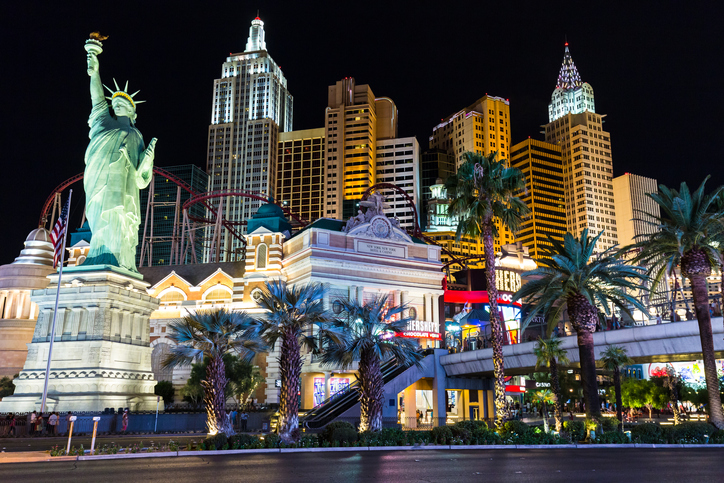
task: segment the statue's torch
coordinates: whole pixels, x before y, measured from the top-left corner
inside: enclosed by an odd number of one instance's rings
[[[102,53],[103,50],[101,41],[107,39],[107,36],[103,36],[98,32],[94,32],[90,34],[90,38],[86,41],[84,47],[87,52],[95,54],[96,56]]]

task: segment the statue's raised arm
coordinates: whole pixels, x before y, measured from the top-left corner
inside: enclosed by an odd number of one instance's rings
[[[86,216],[92,232],[90,251],[83,265],[112,266],[120,267],[136,273],[135,258],[140,220],[139,189],[147,186],[152,176],[156,139],[152,140],[148,147],[144,146],[143,138],[139,130],[135,128],[136,108],[141,101],[133,100],[136,93],[128,94],[128,82],[122,90],[114,80],[115,91],[106,87],[111,93],[110,100],[114,115],[110,114],[103,92],[104,87],[100,80],[98,56],[103,50],[101,41],[106,39],[98,34],[92,35],[85,45],[87,53],[87,71],[90,78],[90,92],[93,105],[89,119],[90,141],[85,156],[84,186],[86,197]]]

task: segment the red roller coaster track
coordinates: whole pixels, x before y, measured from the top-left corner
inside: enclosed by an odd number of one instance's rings
[[[281,208],[283,212],[292,218],[302,226],[308,225],[307,221],[299,217],[288,208],[275,202],[268,197],[259,193],[249,192],[241,190],[215,190],[215,191],[200,193],[192,197],[183,204],[183,209],[187,210],[196,203],[203,203],[207,207],[206,200],[234,196],[236,196],[253,199],[269,203],[275,204]],[[214,220],[206,218],[189,217],[193,220],[213,224]],[[234,224],[241,224],[245,222],[228,222]]]

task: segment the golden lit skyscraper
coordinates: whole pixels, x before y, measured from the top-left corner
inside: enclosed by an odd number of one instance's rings
[[[349,77],[339,81],[328,89],[328,103],[325,117],[327,189],[325,193],[325,216],[331,218],[346,219],[356,214],[358,202],[365,190],[376,183],[377,175],[377,140],[397,138],[397,109],[393,101],[387,97],[376,98],[368,85],[357,85],[354,78]]]
[[[511,149],[511,166],[520,169],[524,174],[526,181],[526,192],[521,197],[525,202],[532,212],[526,218],[516,236],[516,241],[522,242],[524,246],[528,247],[530,255],[534,258],[539,258],[541,254],[541,249],[551,245],[547,237],[562,241],[566,230],[565,200],[563,186],[563,168],[560,146],[532,139],[528,139],[515,145]]]
[[[463,163],[463,153],[467,151],[487,155],[493,152],[498,152],[498,159],[507,159],[510,152],[510,113],[508,100],[501,98],[486,95],[471,105],[447,117],[439,124],[433,128],[433,133],[429,139],[429,149],[443,149],[456,158],[456,167]]]
[[[497,159],[507,159],[510,153],[510,119],[509,100],[486,95],[471,105],[445,118],[434,128],[429,140],[429,150],[445,150],[455,161],[456,169],[464,162],[463,153],[471,152],[487,156],[497,151]],[[433,224],[426,227],[426,234],[436,240],[457,256],[464,257],[476,257],[484,255],[482,241],[465,238],[459,241],[454,240],[456,231],[448,228],[457,225],[457,220],[449,219],[446,224],[438,225]],[[496,253],[500,251],[501,246],[513,242],[513,234],[508,230],[503,228],[497,219],[495,222],[500,236],[495,239],[494,246]],[[439,200],[428,205],[427,210],[440,210],[443,202]],[[480,258],[471,262],[470,267],[481,267],[484,259]],[[434,198],[444,192],[432,189]],[[428,217],[428,221],[437,219]],[[443,252],[443,260],[447,257]]]
[[[656,233],[656,218],[660,216],[660,206],[645,194],[658,192],[658,185],[656,179],[646,177],[629,173],[613,178],[613,187],[619,244],[625,246],[637,241],[638,236]]]
[[[291,211],[309,222],[324,217],[325,171],[324,167],[325,147],[325,132],[324,128],[313,129],[287,132],[279,134],[277,158],[276,195],[277,200],[289,207]]]
[[[599,252],[618,244],[612,177],[610,134],[602,129],[604,115],[595,113],[594,95],[591,85],[582,82],[566,43],[563,63],[549,108],[549,123],[544,126],[546,142],[560,146],[563,163],[563,183],[565,191],[567,229],[577,237],[586,227],[592,236],[604,231],[595,250]]]

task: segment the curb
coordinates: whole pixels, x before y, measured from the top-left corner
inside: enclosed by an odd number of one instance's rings
[[[187,451],[102,455],[68,456],[48,457],[43,461],[88,461],[97,460],[182,457],[230,455],[276,453],[307,453],[332,452],[396,451],[439,450],[507,450],[516,449],[520,450],[533,449],[628,449],[632,448],[649,449],[679,449],[724,448],[724,444],[646,444],[637,443],[633,444],[572,444],[550,445],[438,445],[354,447],[322,448],[275,448],[224,450]],[[0,458],[0,464],[4,463]]]

